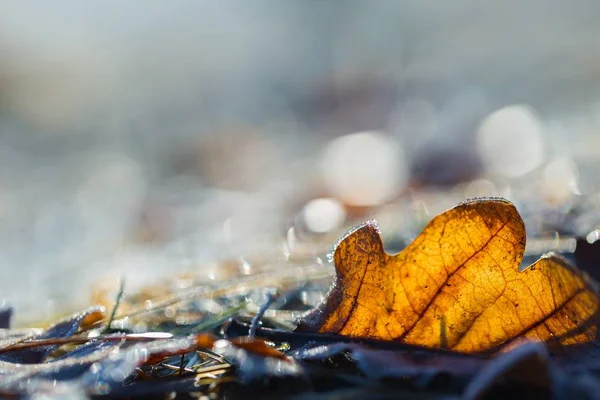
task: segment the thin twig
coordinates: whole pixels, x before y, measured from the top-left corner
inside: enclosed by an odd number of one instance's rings
[[[185,371],[185,366],[184,362],[185,354],[181,354],[180,359],[179,371],[179,375],[183,374],[184,369]]]
[[[269,294],[267,300],[260,308],[256,314],[252,319],[250,328],[248,336],[251,338],[255,337],[257,327],[262,317],[267,310],[279,297],[279,291],[274,294]]]
[[[110,333],[111,329],[111,325],[113,321],[115,318],[117,310],[121,302],[124,293],[125,283],[125,279],[121,277],[120,282],[119,291],[118,291],[114,306],[111,313],[103,333]]]
[[[192,329],[190,333],[198,333],[209,330],[218,326],[229,320],[232,317],[236,315],[241,311],[245,309],[247,305],[246,303],[242,303],[227,310],[220,314],[215,315],[209,319],[199,324]],[[177,332],[177,330],[174,331]]]
[[[219,354],[213,352],[207,349],[200,349],[196,351],[198,352],[196,353],[206,356],[209,362],[216,361],[221,363],[225,363],[226,362],[223,356]]]
[[[212,373],[216,373],[217,371],[226,370],[232,368],[231,364],[222,363],[224,364],[212,365],[214,366],[205,367],[197,369],[194,369],[194,372],[199,375],[201,374]]]
[[[95,341],[108,341],[112,342],[129,341],[137,341],[141,342],[168,339],[167,337],[159,337],[145,336],[142,334],[126,334],[122,335],[100,336],[91,338],[87,337],[75,337],[57,338],[39,339],[21,342],[8,346],[0,348],[0,354],[13,351],[34,348],[41,346],[76,344],[83,344]]]
[[[159,364],[159,366],[169,370],[174,371],[177,373],[175,374],[181,375],[184,373],[189,373],[193,374],[196,372],[192,369],[188,368],[183,368],[180,366],[173,365],[169,364],[163,362]]]

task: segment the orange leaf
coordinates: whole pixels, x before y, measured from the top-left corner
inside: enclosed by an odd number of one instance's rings
[[[286,360],[289,358],[281,352],[274,348],[267,345],[264,339],[259,338],[239,337],[231,339],[231,343],[235,346],[242,349],[254,354],[266,357],[270,357],[282,359]]]
[[[598,310],[599,302],[596,286],[587,275],[554,254],[546,255],[521,273],[518,268],[523,256],[526,236],[524,224],[516,209],[510,202],[500,199],[467,201],[435,217],[414,241],[400,253],[392,256],[385,253],[376,223],[372,220],[348,233],[335,248],[333,257],[337,274],[337,279],[324,303],[301,321],[297,331],[328,333],[396,341],[433,348],[445,348],[463,352],[479,352],[516,344],[522,341],[554,341],[560,344],[574,344],[593,340],[596,328],[589,325]]]

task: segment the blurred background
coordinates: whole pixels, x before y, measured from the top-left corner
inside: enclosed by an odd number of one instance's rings
[[[149,284],[166,276],[193,271],[209,280],[229,279],[228,270],[244,276],[262,268],[292,268],[300,262],[331,268],[323,256],[345,229],[374,216],[379,222],[389,251],[399,251],[434,215],[469,197],[502,195],[515,203],[527,222],[529,255],[553,249],[571,255],[600,238],[600,72],[600,26],[597,22],[600,3],[582,0],[577,2],[509,1],[498,3],[414,1],[169,1],[149,0],[142,2],[62,0],[44,3],[25,0],[0,1],[0,300],[15,305],[20,323],[86,306],[93,291],[126,276],[128,288]]]

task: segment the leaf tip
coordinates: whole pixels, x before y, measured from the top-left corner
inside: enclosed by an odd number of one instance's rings
[[[600,286],[598,282],[594,279],[585,271],[579,268],[565,257],[557,252],[551,251],[540,256],[540,261],[541,259],[553,261],[559,264],[563,267],[580,274],[587,285],[590,289],[597,293],[600,293]]]
[[[474,203],[489,202],[503,203],[507,205],[514,206],[514,204],[510,201],[502,197],[496,196],[486,196],[482,197],[478,197],[468,198],[457,205],[457,207],[468,205],[470,205]]]
[[[331,250],[327,255],[328,260],[331,264],[333,262],[335,253],[338,248],[347,238],[360,231],[369,231],[373,234],[381,235],[380,229],[376,220],[371,219],[360,224],[355,226],[349,230],[336,241]]]
[[[578,273],[583,272],[575,265],[566,258],[560,254],[554,251],[550,251],[543,254],[539,257],[537,261],[532,264],[521,269],[523,271],[527,270],[541,262],[551,262],[559,265],[564,268]]]

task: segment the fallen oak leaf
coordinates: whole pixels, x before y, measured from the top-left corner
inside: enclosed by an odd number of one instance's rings
[[[519,341],[554,341],[560,344],[572,344],[586,342],[595,338],[595,327],[588,325],[598,312],[599,303],[597,286],[587,275],[554,254],[546,255],[523,271],[517,270],[524,254],[526,233],[523,221],[512,203],[502,199],[478,199],[462,203],[434,218],[414,241],[400,253],[392,256],[385,253],[377,225],[374,221],[369,221],[349,232],[335,247],[333,255],[337,278],[324,302],[301,320],[296,331],[330,333],[348,336],[388,340],[433,348],[445,348],[462,352],[479,352],[506,347]]]

